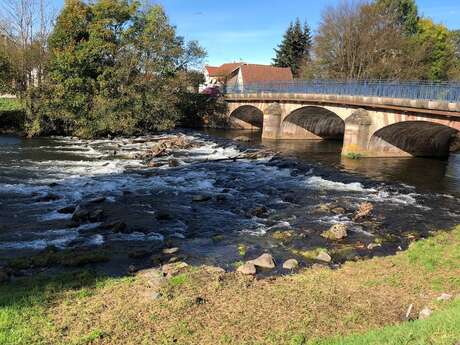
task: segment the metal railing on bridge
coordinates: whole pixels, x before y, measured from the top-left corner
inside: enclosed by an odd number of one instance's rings
[[[261,93],[289,93],[322,94],[384,97],[404,99],[431,100],[439,101],[460,102],[460,82],[435,82],[413,81],[344,81],[322,80],[297,80],[293,81],[269,82],[244,84],[244,87],[238,86],[226,86],[223,93],[230,94]]]

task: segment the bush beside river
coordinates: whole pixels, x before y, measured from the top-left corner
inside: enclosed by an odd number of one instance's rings
[[[14,132],[16,133],[21,131],[24,129],[25,117],[24,107],[19,99],[0,98],[0,132]]]

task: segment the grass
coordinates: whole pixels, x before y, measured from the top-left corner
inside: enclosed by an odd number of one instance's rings
[[[25,121],[25,115],[24,106],[20,99],[16,99],[0,98],[0,130],[12,130],[17,131],[23,129]]]
[[[22,100],[17,99],[5,98],[0,98],[0,114],[1,112],[12,111],[19,111],[23,110],[23,105],[21,101]]]
[[[440,302],[436,300],[442,291],[456,296],[460,291],[460,226],[452,230],[436,233],[430,239],[417,241],[406,251],[393,256],[347,263],[337,270],[323,268],[307,269],[296,274],[268,279],[257,279],[232,273],[222,273],[207,267],[189,267],[170,279],[158,278],[159,284],[152,284],[152,276],[142,274],[135,277],[113,278],[99,277],[86,271],[75,272],[53,277],[42,276],[25,278],[0,286],[0,344],[163,344],[314,345],[352,344],[423,345],[453,345],[460,340],[460,299]],[[430,307],[435,313],[425,321],[404,321],[406,310],[411,303],[414,307],[411,317],[415,318],[424,306]]]

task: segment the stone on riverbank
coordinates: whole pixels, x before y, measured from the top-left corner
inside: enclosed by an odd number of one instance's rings
[[[316,257],[315,259],[319,261],[326,262],[326,263],[330,263],[332,260],[331,256],[326,252],[325,251],[321,251]]]
[[[164,264],[161,268],[162,271],[167,277],[176,275],[187,268],[189,266],[187,263],[183,262],[176,262],[172,263]]]
[[[272,255],[268,254],[269,253],[265,253],[253,260],[247,261],[258,267],[271,269],[275,267],[275,264]]]
[[[291,270],[296,269],[299,265],[298,261],[295,259],[287,259],[283,264],[283,269]]]
[[[250,262],[247,262],[237,268],[237,272],[247,275],[252,275],[256,274],[256,268],[254,264]]]
[[[430,308],[426,307],[424,307],[419,313],[419,318],[420,320],[424,320],[430,317],[432,313],[432,310]]]
[[[340,240],[346,237],[347,237],[347,226],[344,224],[339,223],[331,226],[329,230],[323,232],[321,235],[323,237],[330,240]]]

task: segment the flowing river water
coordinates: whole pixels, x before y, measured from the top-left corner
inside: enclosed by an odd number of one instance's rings
[[[254,258],[265,252],[272,253],[277,264],[288,258],[297,258],[302,266],[310,266],[316,261],[304,254],[325,247],[332,255],[334,265],[346,260],[391,254],[406,247],[411,241],[429,236],[433,230],[446,229],[460,222],[460,156],[452,155],[448,161],[421,159],[372,159],[352,160],[340,158],[340,143],[324,141],[261,141],[257,132],[243,133],[255,139],[247,145],[230,139],[242,133],[233,131],[182,131],[193,144],[192,148],[172,150],[166,157],[157,158],[156,167],[147,167],[137,154],[159,140],[173,136],[179,132],[128,139],[83,140],[63,137],[29,139],[7,136],[0,136],[0,266],[12,258],[33,255],[52,247],[58,250],[94,250],[103,248],[112,254],[111,261],[99,265],[107,272],[124,273],[129,265],[144,266],[151,264],[151,256],[166,247],[179,247],[177,256],[191,264],[218,265],[231,271],[239,262]],[[335,243],[319,235],[335,223],[347,224],[349,237]],[[258,159],[225,160],[248,150],[257,150],[263,147],[278,152]],[[371,218],[360,222],[353,221],[353,215],[361,202],[370,201],[374,206]],[[72,212],[77,205],[84,206],[93,216],[82,222],[72,221]],[[275,272],[283,272],[278,264]],[[168,164],[173,157],[177,164]]]

